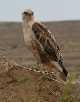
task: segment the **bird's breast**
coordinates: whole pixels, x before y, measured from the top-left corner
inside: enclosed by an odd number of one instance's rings
[[[31,44],[32,36],[32,32],[30,28],[26,27],[26,29],[24,28],[23,32],[24,30],[24,40],[26,45],[27,45]]]

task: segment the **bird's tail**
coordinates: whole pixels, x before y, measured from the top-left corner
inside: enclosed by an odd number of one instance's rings
[[[68,72],[65,68],[63,64],[63,62],[59,61],[60,62],[56,62],[52,61],[52,63],[57,69],[60,73],[60,78],[64,80],[65,81],[66,81],[68,74]]]
[[[64,66],[63,62],[61,61],[59,61],[59,65],[60,65],[63,71],[62,74],[62,76],[65,76],[65,80],[67,78],[68,74],[68,72]]]

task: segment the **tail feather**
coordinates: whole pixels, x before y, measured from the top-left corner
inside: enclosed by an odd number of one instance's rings
[[[64,68],[63,62],[59,61],[59,64],[63,70],[63,72],[67,78],[68,72],[65,67]]]
[[[60,63],[52,61],[52,63],[57,69],[60,73],[59,73],[61,80],[62,78],[65,82],[66,81],[68,73],[68,72],[65,68],[63,64],[64,63]]]

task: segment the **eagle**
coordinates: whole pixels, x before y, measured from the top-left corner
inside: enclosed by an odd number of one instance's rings
[[[29,48],[33,51],[31,52],[35,55],[33,56],[36,57],[37,61],[41,61],[40,62],[43,66],[47,66],[45,67],[49,69],[45,69],[48,70],[50,72],[54,71],[55,68],[59,73],[60,71],[60,76],[62,76],[63,80],[66,80],[67,78],[68,72],[65,67],[64,64],[63,58],[60,47],[58,46],[60,45],[58,45],[53,33],[50,32],[50,30],[48,30],[48,28],[42,23],[36,20],[34,16],[34,12],[30,9],[26,9],[28,10],[24,10],[22,14],[23,24],[22,22],[23,27],[24,39],[26,45],[30,47]]]

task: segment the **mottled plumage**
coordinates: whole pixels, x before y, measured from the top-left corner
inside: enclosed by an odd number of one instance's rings
[[[35,22],[32,27],[32,29],[37,40],[40,45],[39,47],[41,47],[39,49],[41,53],[44,53],[42,57],[40,58],[45,60],[41,62],[46,62],[47,59],[49,59],[49,61],[54,61],[58,62],[58,63],[62,69],[65,75],[66,76],[67,76],[67,72],[68,73],[63,64],[63,60],[61,52],[59,47],[54,37],[54,35],[52,35],[52,33],[48,30],[47,29],[45,26],[39,23]],[[43,57],[47,56],[46,57],[46,58]]]
[[[43,24],[36,21],[30,18],[29,20],[29,17],[30,17],[34,16],[30,14],[34,14],[30,11],[29,12],[27,11],[24,12],[26,18],[27,17],[28,17],[29,21],[28,19],[28,22],[24,21],[27,23],[27,27],[25,27],[26,30],[29,26],[29,30],[31,30],[32,34],[31,33],[32,37],[30,39],[32,39],[31,43],[32,43],[33,50],[36,50],[36,53],[33,53],[36,55],[37,54],[40,59],[41,63],[50,68],[49,69],[52,69],[54,65],[56,68],[57,66],[58,71],[60,71],[65,78],[63,79],[66,79],[68,73],[63,64],[63,58],[59,47],[56,41],[54,36]],[[28,31],[27,34],[29,35]],[[28,41],[29,39],[29,38],[27,39]],[[51,68],[50,67],[51,65]]]

